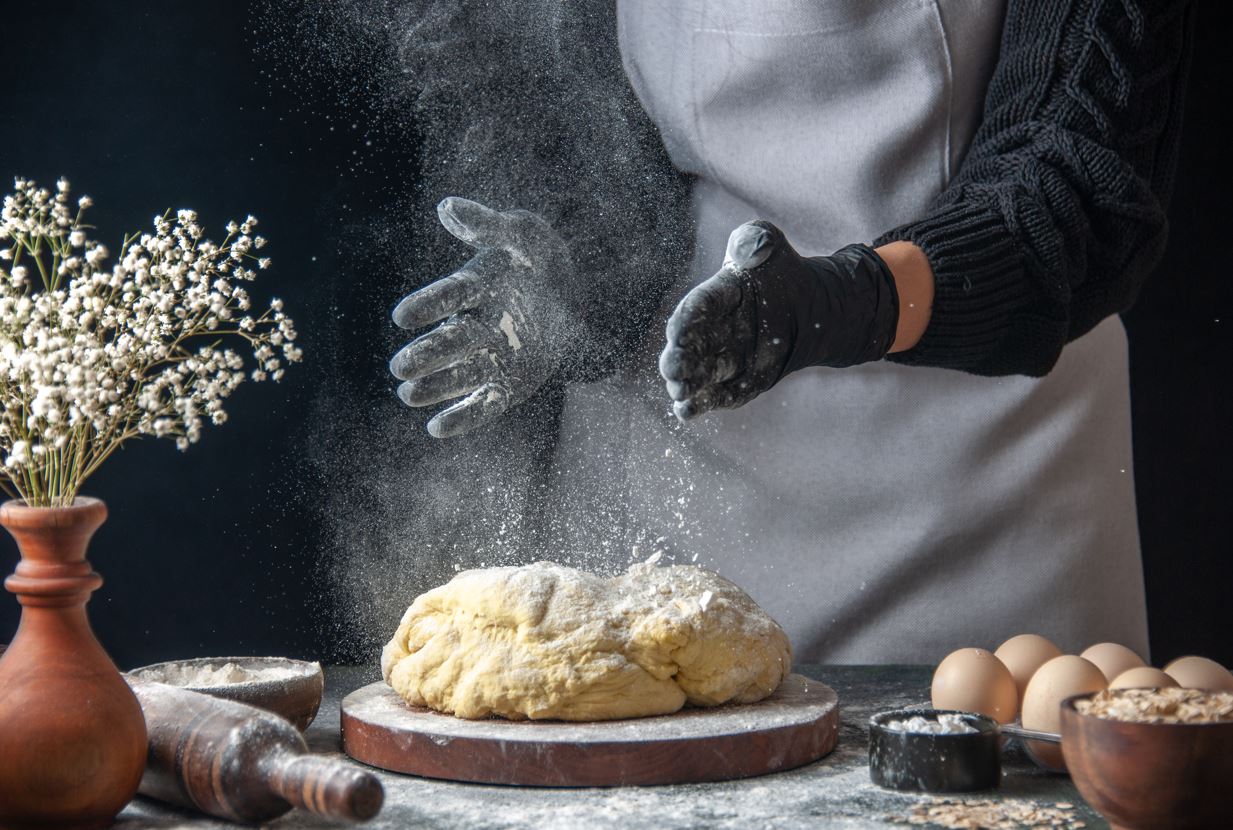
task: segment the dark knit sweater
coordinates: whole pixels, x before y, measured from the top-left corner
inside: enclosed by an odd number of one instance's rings
[[[902,363],[952,368],[988,375],[1048,373],[1066,343],[1082,335],[1106,317],[1127,309],[1163,251],[1167,229],[1166,208],[1176,162],[1193,11],[1189,2],[1153,0],[1009,0],[999,60],[988,89],[983,120],[956,178],[923,218],[885,233],[875,243],[909,239],[924,250],[934,270],[936,293],[930,324],[916,348],[888,358]]]

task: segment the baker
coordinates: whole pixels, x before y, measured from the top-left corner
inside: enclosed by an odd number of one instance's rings
[[[440,439],[485,427],[586,363],[619,353],[610,375],[568,385],[555,443],[546,536],[565,549],[594,547],[597,538],[624,539],[715,569],[748,590],[787,629],[799,660],[922,662],[963,644],[988,645],[1027,629],[1075,646],[1109,639],[1147,653],[1147,626],[1133,487],[1126,336],[1119,317],[1161,254],[1179,130],[1189,4],[1126,0],[937,0],[742,3],[723,0],[621,1],[615,11],[620,58],[637,105],[609,102],[628,121],[651,119],[663,146],[620,148],[685,174],[648,173],[672,205],[672,187],[685,180],[693,247],[674,268],[677,245],[665,226],[654,258],[629,237],[615,240],[638,265],[635,277],[603,280],[588,267],[605,226],[637,206],[557,209],[550,195],[526,193],[528,209],[448,197],[437,210],[445,228],[478,251],[462,269],[404,298],[393,314],[398,326],[422,333],[391,360],[403,402],[416,407],[446,404],[427,426]]]

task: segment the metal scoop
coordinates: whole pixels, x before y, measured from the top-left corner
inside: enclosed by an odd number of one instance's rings
[[[1001,777],[1000,750],[1005,737],[1061,743],[1058,734],[1025,729],[1017,725],[1001,725],[991,718],[975,713],[924,708],[913,708],[876,713],[870,720],[869,762],[871,778],[875,784],[892,789],[937,792],[964,792],[998,787]],[[886,724],[916,717],[936,721],[939,715],[955,715],[975,732],[940,734],[891,730]]]

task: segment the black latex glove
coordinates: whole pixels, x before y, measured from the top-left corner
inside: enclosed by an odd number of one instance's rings
[[[574,273],[565,243],[544,219],[528,211],[499,212],[469,200],[450,196],[437,205],[440,221],[451,234],[477,250],[477,254],[456,272],[405,297],[393,311],[394,322],[403,329],[417,330],[442,320],[442,324],[412,341],[391,359],[390,371],[403,381],[397,392],[407,406],[420,407],[463,397],[434,416],[426,425],[431,436],[442,438],[466,432],[492,420],[530,397],[559,366],[576,328],[559,293]]]
[[[684,421],[712,409],[738,407],[771,388],[788,373],[807,366],[846,367],[883,358],[892,344],[898,321],[898,297],[893,276],[883,260],[866,244],[849,245],[826,257],[801,257],[776,226],[763,220],[744,224],[731,234],[723,267],[716,275],[692,289],[678,305],[667,323],[667,344],[658,361],[677,415]]]

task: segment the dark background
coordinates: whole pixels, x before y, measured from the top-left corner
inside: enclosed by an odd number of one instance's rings
[[[257,7],[244,2],[44,2],[5,8],[0,48],[0,192],[18,174],[51,186],[60,174],[97,201],[91,216],[103,240],[146,225],[163,207],[193,206],[216,236],[228,219],[257,214],[275,265],[257,281],[256,295],[283,297],[300,330],[307,359],[280,384],[245,384],[230,402],[231,420],[181,457],[170,441],[134,441],[87,484],[87,491],[106,500],[112,513],[91,547],[91,559],[108,580],[89,606],[97,634],[122,668],[178,657],[270,653],[327,660],[350,652],[339,645],[321,555],[329,541],[319,522],[322,495],[331,485],[327,448],[312,428],[326,388],[347,390],[335,418],[346,419],[380,395],[391,394],[384,367],[395,339],[386,314],[401,292],[426,274],[390,258],[366,231],[371,216],[386,216],[415,179],[414,129],[380,121],[342,94],[350,81],[288,71],[286,53],[277,72]],[[1230,168],[1227,108],[1229,6],[1201,4],[1168,252],[1126,320],[1130,332],[1136,475],[1154,660],[1161,663],[1181,653],[1202,653],[1233,666],[1228,594],[1232,588],[1233,399],[1227,379],[1233,319],[1227,250]],[[0,594],[0,642],[9,639],[18,617],[16,602]],[[0,571],[8,572],[17,558],[13,544],[3,542]]]

